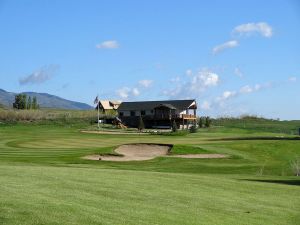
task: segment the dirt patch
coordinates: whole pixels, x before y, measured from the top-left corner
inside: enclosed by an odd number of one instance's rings
[[[222,154],[186,154],[182,155],[173,155],[168,157],[184,158],[193,158],[206,159],[221,158],[226,158],[229,156]]]
[[[221,154],[195,154],[175,155],[171,155],[167,156],[170,151],[171,151],[172,145],[152,144],[128,144],[117,147],[114,152],[120,155],[102,155],[98,154],[90,155],[83,157],[83,159],[93,160],[114,161],[136,161],[149,160],[161,156],[173,157],[182,158],[200,158],[204,159],[221,158],[225,158],[229,156]]]

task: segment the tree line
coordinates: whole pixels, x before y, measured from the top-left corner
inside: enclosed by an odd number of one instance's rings
[[[17,94],[19,95],[15,95],[15,100],[13,104],[13,108],[23,110],[28,109],[39,109],[39,105],[35,96],[32,99],[31,96],[26,97],[28,96],[25,94]]]

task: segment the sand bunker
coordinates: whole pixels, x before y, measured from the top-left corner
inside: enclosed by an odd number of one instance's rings
[[[170,145],[147,144],[146,144],[126,144],[128,145],[123,145],[114,150],[117,153],[121,155],[122,156],[106,155],[92,155],[84,157],[84,159],[96,160],[111,161],[132,161],[149,160],[159,156],[167,155],[170,150],[172,146]]]
[[[148,160],[161,156],[173,157],[182,158],[203,158],[201,159],[208,158],[226,158],[227,156],[228,155],[218,154],[197,154],[175,155],[171,155],[167,156],[170,151],[171,151],[172,145],[149,144],[127,144],[125,145],[119,146],[119,147],[115,149],[115,153],[120,154],[119,156],[117,155],[89,155],[82,158],[90,160],[117,161],[135,161]]]

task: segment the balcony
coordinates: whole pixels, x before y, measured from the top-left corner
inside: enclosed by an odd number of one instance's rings
[[[143,116],[144,119],[149,120],[176,120],[180,119],[189,120],[195,120],[197,117],[195,115],[187,114],[172,114],[174,115],[166,114],[157,114],[155,115],[149,115]]]
[[[181,118],[184,119],[192,119],[193,120],[197,118],[196,115],[188,114],[181,114]]]

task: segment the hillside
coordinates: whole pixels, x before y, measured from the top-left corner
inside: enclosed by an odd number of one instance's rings
[[[34,95],[37,99],[40,106],[40,107],[45,108],[69,109],[75,109],[82,110],[89,109],[93,108],[89,105],[84,103],[67,100],[57,96],[45,93],[27,92],[23,92],[25,95],[33,97]],[[8,107],[11,107],[14,101],[14,97],[18,93],[8,92],[2,89],[0,89],[0,104],[2,104]]]

